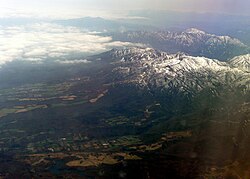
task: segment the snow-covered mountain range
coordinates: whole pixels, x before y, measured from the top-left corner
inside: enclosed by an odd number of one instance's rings
[[[112,35],[115,40],[134,42],[147,44],[157,49],[170,53],[176,53],[180,51],[188,54],[194,56],[204,56],[210,58],[215,58],[224,61],[232,58],[235,56],[247,53],[249,53],[249,47],[241,42],[240,40],[227,36],[219,36],[212,34],[207,33],[198,29],[192,28],[186,30],[182,32],[158,31],[134,31],[119,33],[115,33]]]
[[[156,89],[166,90],[173,89],[177,90],[180,92],[197,92],[205,88],[215,88],[220,85],[227,86],[234,88],[239,88],[243,90],[250,90],[250,56],[249,54],[236,57],[227,62],[221,62],[221,61],[204,57],[195,57],[187,55],[183,53],[170,54],[150,48],[128,48],[124,49],[114,49],[99,57],[106,56],[101,60],[112,59],[113,68],[110,76],[113,77],[114,82],[127,83],[151,90]]]

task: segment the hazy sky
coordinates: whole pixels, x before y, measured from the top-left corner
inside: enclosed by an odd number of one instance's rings
[[[130,10],[144,9],[165,10],[189,11],[200,12],[217,12],[235,14],[243,14],[250,15],[249,6],[250,8],[250,0],[0,0],[0,14],[1,16],[10,14],[27,13],[25,14],[32,13],[35,15],[46,16],[71,16],[107,16],[116,14],[120,13],[123,14]]]

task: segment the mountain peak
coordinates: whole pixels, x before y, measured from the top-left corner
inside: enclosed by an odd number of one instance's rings
[[[196,28],[190,28],[184,31],[187,33],[194,34],[207,34],[205,32]]]

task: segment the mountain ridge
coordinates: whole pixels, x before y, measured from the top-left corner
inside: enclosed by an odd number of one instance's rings
[[[175,53],[181,51],[189,54],[192,56],[204,56],[208,58],[215,58],[220,60],[225,61],[239,55],[250,53],[248,46],[243,43],[238,39],[227,36],[219,36],[212,34],[210,34],[195,28],[191,28],[181,32],[159,31],[131,31],[119,33],[115,33],[111,34],[114,40],[126,41],[131,42],[142,43],[147,44],[153,48],[159,49],[166,52],[171,53]]]

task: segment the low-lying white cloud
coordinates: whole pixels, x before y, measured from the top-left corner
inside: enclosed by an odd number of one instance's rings
[[[127,42],[112,41],[112,37],[107,37],[101,36],[96,33],[87,32],[74,27],[67,27],[59,25],[48,23],[38,23],[24,26],[0,27],[0,65],[15,60],[29,60],[34,62],[39,61],[40,62],[45,59],[56,59],[57,62],[59,58],[60,59],[64,59],[64,63],[72,55],[88,55],[95,54],[106,51],[112,48],[124,46],[134,46],[134,44]],[[85,61],[80,61],[78,62],[82,63]]]
[[[76,59],[74,60],[59,60],[56,62],[63,64],[76,64],[87,63],[91,63],[91,61],[89,61],[86,59],[79,59],[81,60]]]

